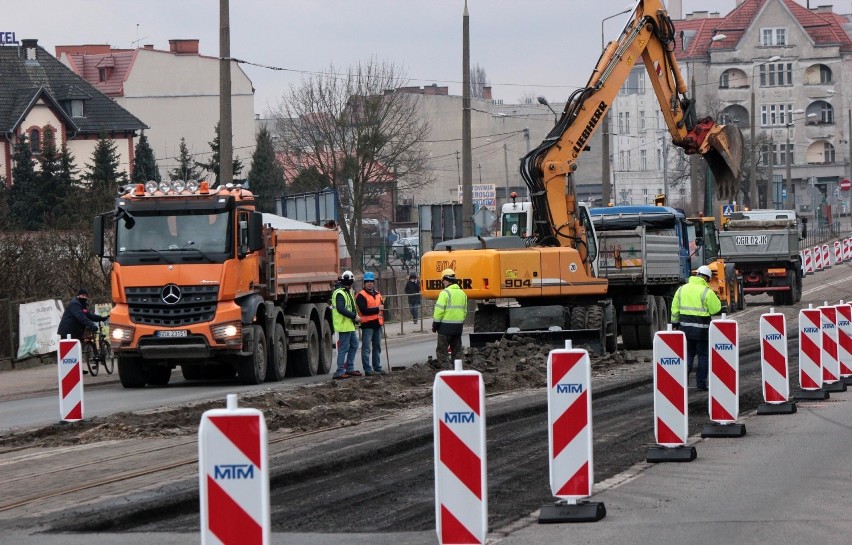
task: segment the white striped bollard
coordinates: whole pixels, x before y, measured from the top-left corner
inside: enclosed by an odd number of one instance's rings
[[[695,447],[686,445],[688,436],[687,384],[686,341],[684,333],[680,331],[672,331],[669,323],[668,331],[656,333],[653,343],[654,379],[654,427],[655,439],[658,446],[649,448],[646,454],[646,461],[653,463],[664,462],[686,462],[694,460],[697,455]]]
[[[830,268],[832,264],[831,261],[831,254],[829,249],[829,245],[826,243],[821,246],[821,252],[823,263],[823,268],[826,269]]]
[[[738,325],[736,320],[729,320],[724,312],[720,318],[711,322],[708,333],[709,363],[708,385],[709,387],[708,404],[709,415],[712,423],[705,425],[702,432],[702,437],[743,437],[746,433],[745,425],[736,423],[739,410],[739,348]]]
[[[267,440],[267,427],[262,412],[252,408],[237,408],[237,394],[227,394],[226,408],[208,410],[202,414],[199,430],[199,479],[201,534],[201,545],[268,545],[270,541],[270,515]]]
[[[433,403],[436,531],[440,544],[484,544],[487,537],[487,489],[484,384],[481,373],[473,370],[462,370],[462,360],[455,360],[454,370],[437,372],[433,388]]]
[[[82,370],[81,345],[79,340],[69,338],[60,340],[57,352],[57,361],[58,375],[60,420],[65,421],[78,421],[83,419],[84,409],[83,375]]]
[[[838,356],[841,380],[848,385],[852,382],[852,305],[841,300],[836,306],[838,323]]]
[[[821,353],[822,349],[821,313],[810,304],[808,309],[800,309],[798,322],[799,336],[799,346],[798,361],[800,390],[793,396],[799,400],[821,400],[828,399],[829,395],[822,387],[823,374]]]
[[[844,261],[842,244],[839,240],[833,242],[833,246],[834,260],[835,263],[841,263]]]
[[[774,308],[770,308],[769,312],[760,316],[759,325],[763,403],[758,405],[757,414],[791,414],[796,412],[797,408],[795,403],[790,401],[786,319],[783,313],[776,313]]]
[[[813,247],[814,259],[814,267],[816,272],[823,270],[824,266],[823,265],[823,256],[820,246]]]
[[[540,510],[539,523],[570,522],[596,522],[607,514],[603,503],[585,501],[591,495],[594,482],[592,438],[591,370],[589,355],[586,350],[572,348],[571,341],[567,339],[565,348],[549,351],[547,365],[549,450],[550,486],[553,495],[561,500],[555,504],[543,505]]]
[[[821,358],[822,356],[823,382],[823,389],[829,392],[842,392],[846,391],[846,383],[840,380],[840,369],[838,355],[838,341],[837,318],[836,307],[828,305],[827,301],[819,308],[821,315],[822,345]]]
[[[814,274],[814,266],[811,248],[805,248],[803,251],[803,262],[804,274]]]

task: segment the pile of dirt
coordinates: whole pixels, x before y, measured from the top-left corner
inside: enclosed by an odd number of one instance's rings
[[[259,409],[264,413],[269,431],[302,432],[338,426],[355,425],[363,420],[389,416],[405,409],[431,404],[434,379],[437,370],[431,360],[386,375],[322,382],[286,390],[276,389],[240,396],[239,406]],[[123,412],[104,417],[95,417],[81,422],[57,424],[41,428],[14,432],[0,437],[0,448],[11,449],[35,446],[56,446],[145,437],[170,437],[196,434],[202,413],[206,410],[225,407],[222,400],[213,401],[137,413]],[[482,372],[487,394],[495,394],[518,390],[541,388],[546,384],[546,362],[550,347],[529,338],[519,337],[492,343],[481,349],[465,348],[463,368]],[[625,352],[590,358],[593,376],[620,366],[650,361],[646,358]]]

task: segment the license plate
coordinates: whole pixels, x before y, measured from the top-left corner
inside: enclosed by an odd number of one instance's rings
[[[188,337],[188,330],[160,330],[156,332],[156,337],[164,337],[168,338],[173,337]]]

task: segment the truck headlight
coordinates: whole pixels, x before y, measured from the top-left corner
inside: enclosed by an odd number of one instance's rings
[[[241,344],[242,340],[241,324],[238,320],[234,322],[229,322],[211,326],[211,334],[214,340],[230,345]]]
[[[111,325],[110,328],[111,346],[115,348],[125,345],[129,345],[133,339],[135,328],[131,326],[123,326]]]

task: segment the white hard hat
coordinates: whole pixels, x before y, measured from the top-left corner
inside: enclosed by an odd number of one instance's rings
[[[341,276],[342,279],[347,280],[354,280],[354,274],[350,271],[346,270]]]
[[[701,265],[697,270],[697,274],[699,274],[708,277],[706,278],[710,278],[712,277],[712,273],[711,269],[707,266],[705,265]]]

